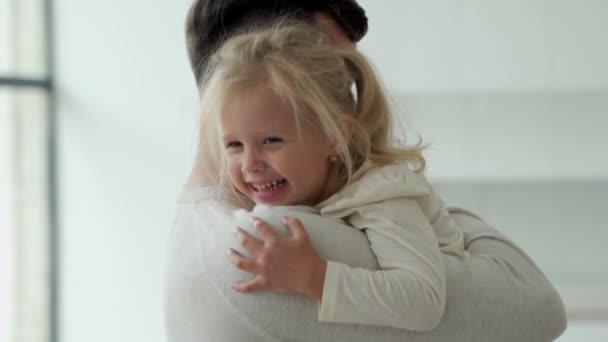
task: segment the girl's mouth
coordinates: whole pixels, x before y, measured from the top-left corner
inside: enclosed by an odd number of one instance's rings
[[[249,184],[252,192],[253,198],[256,203],[270,203],[276,201],[278,197],[282,195],[286,189],[287,181],[286,179],[279,179],[263,184],[257,184],[255,185],[251,183]]]
[[[271,182],[269,182],[265,184],[256,184],[258,185],[251,184],[251,187],[257,192],[270,192],[278,189],[282,187],[286,184],[286,179],[278,179],[280,180],[275,180]]]

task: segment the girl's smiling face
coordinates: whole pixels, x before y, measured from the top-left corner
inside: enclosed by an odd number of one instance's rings
[[[228,173],[232,183],[238,190],[257,204],[280,205],[314,205],[322,200],[330,170],[329,160],[333,151],[331,142],[320,129],[302,120],[299,136],[293,113],[270,88],[262,87],[242,92],[227,104],[221,116],[221,124],[224,153],[226,157]]]

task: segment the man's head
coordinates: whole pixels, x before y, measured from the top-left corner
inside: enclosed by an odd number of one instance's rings
[[[186,30],[187,46],[190,63],[198,85],[201,75],[206,65],[208,59],[227,38],[256,27],[266,27],[274,24],[283,18],[288,17],[318,24],[336,41],[346,40],[355,43],[363,37],[367,30],[367,18],[363,9],[357,4],[356,0],[195,0],[189,12],[186,22]]]

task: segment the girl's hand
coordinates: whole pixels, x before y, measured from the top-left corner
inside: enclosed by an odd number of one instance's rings
[[[317,255],[301,222],[296,219],[284,218],[283,222],[291,233],[292,237],[284,237],[275,232],[268,224],[254,217],[253,225],[261,237],[262,241],[256,239],[240,228],[235,229],[235,234],[244,249],[250,253],[254,258],[247,258],[231,248],[227,251],[231,262],[238,268],[255,275],[253,279],[249,281],[231,284],[235,291],[246,293],[262,290],[269,290],[277,292],[302,294],[316,300],[321,300],[325,278],[326,262]]]

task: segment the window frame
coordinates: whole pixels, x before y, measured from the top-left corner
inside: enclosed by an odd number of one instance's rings
[[[48,276],[49,296],[48,314],[49,342],[59,342],[59,240],[60,233],[58,219],[57,165],[57,99],[55,81],[54,36],[54,0],[40,0],[43,10],[41,14],[43,33],[43,40],[44,46],[42,50],[45,56],[46,72],[45,76],[38,78],[23,77],[15,75],[0,73],[0,89],[13,89],[17,90],[25,88],[40,90],[46,94],[47,99],[45,111],[47,117],[46,138],[46,162],[48,170],[47,177],[47,198],[46,202],[48,215],[48,266],[49,272]]]

